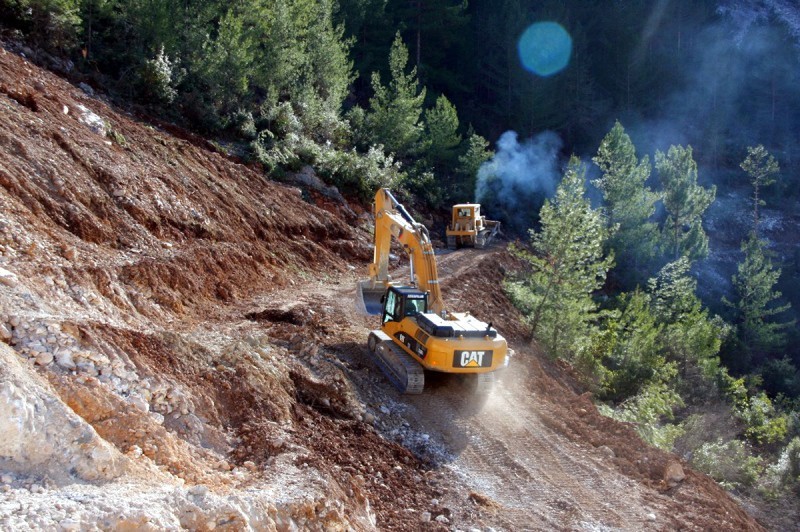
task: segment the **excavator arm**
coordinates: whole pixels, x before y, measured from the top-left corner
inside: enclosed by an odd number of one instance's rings
[[[361,310],[368,314],[380,314],[381,300],[387,287],[393,284],[388,271],[389,256],[392,237],[398,241],[409,256],[410,266],[410,285],[428,293],[428,310],[440,314],[443,307],[433,247],[427,229],[421,224],[417,223],[391,193],[388,189],[382,188],[376,193],[374,206],[375,224],[375,240],[373,261],[369,267],[369,279],[359,283],[357,296]]]

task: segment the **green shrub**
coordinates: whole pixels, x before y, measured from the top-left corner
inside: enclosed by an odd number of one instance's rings
[[[761,445],[773,444],[784,440],[787,436],[788,418],[785,414],[778,414],[766,393],[762,392],[751,397],[747,403],[736,408],[736,416],[746,424],[744,434],[751,442]]]
[[[678,425],[661,422],[665,419],[673,420],[673,408],[683,406],[682,398],[672,389],[664,383],[651,383],[645,387],[635,396],[628,399],[615,409],[602,405],[599,409],[602,414],[620,421],[635,423],[637,432],[643,440],[657,447],[668,451],[672,449],[675,440],[683,434],[683,428]],[[666,372],[670,370],[674,372],[674,368],[665,367],[662,371]]]
[[[172,61],[165,53],[163,45],[154,58],[145,60],[139,72],[139,90],[142,97],[146,99],[153,99],[160,103],[170,104],[174,101],[178,94],[176,87],[182,78],[182,73],[177,67],[177,61]]]
[[[0,3],[0,11],[4,16],[3,24],[16,27],[27,33],[34,43],[48,50],[69,51],[77,45],[81,32],[80,1],[76,0],[13,0]]]
[[[763,471],[761,461],[753,455],[745,443],[738,440],[732,440],[725,443],[720,439],[715,442],[710,442],[703,445],[692,454],[691,462],[692,466],[712,477],[724,487],[730,489],[753,486]]]
[[[369,200],[379,187],[398,188],[405,178],[405,174],[401,171],[401,165],[390,155],[386,155],[383,150],[383,146],[372,146],[366,154],[360,154],[353,150],[347,151],[331,149],[324,150],[317,169],[318,173],[323,179],[339,188],[343,193],[354,195],[365,201]]]

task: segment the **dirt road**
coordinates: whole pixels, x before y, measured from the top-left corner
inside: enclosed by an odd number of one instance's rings
[[[732,527],[756,525],[729,499],[717,497],[715,485],[689,470],[686,479],[672,487],[664,480],[665,471],[680,461],[643,444],[630,428],[601,417],[587,397],[575,394],[571,380],[536,351],[516,324],[519,318],[506,302],[486,297],[500,291],[499,280],[514,263],[502,247],[484,251],[468,250],[440,253],[438,261],[445,297],[454,310],[471,310],[485,320],[493,319],[502,333],[506,327],[516,355],[488,399],[475,400],[456,379],[428,373],[426,391],[422,396],[399,396],[371,365],[367,378],[356,379],[365,401],[384,407],[382,433],[402,443],[430,462],[439,476],[439,510],[460,525],[510,530],[707,529],[726,522]],[[685,502],[700,500],[717,508],[694,509]],[[395,270],[395,277],[402,278],[406,270]],[[335,298],[346,297],[343,290]]]

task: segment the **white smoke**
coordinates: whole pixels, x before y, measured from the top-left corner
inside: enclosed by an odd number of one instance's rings
[[[548,196],[553,194],[560,176],[559,169],[559,152],[563,144],[559,136],[554,132],[546,131],[520,143],[516,131],[507,131],[501,135],[497,143],[497,151],[492,159],[482,164],[478,172],[476,186],[476,201],[480,202],[491,195],[499,203],[510,210],[520,207],[519,202],[534,193],[538,193]]]

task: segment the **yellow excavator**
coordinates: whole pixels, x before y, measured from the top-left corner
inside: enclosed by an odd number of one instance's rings
[[[415,221],[408,212],[386,188],[376,192],[374,208],[375,222],[374,260],[369,267],[369,279],[359,282],[357,288],[357,304],[363,313],[381,316],[381,327],[370,332],[368,339],[369,352],[389,379],[402,393],[418,394],[423,391],[425,370],[463,375],[469,381],[474,392],[480,394],[488,393],[492,387],[496,370],[507,366],[510,355],[506,340],[492,326],[468,314],[445,311],[440,290],[434,251],[427,228]],[[406,284],[394,282],[388,272],[390,248],[392,237],[397,240],[409,257],[410,281]]]

